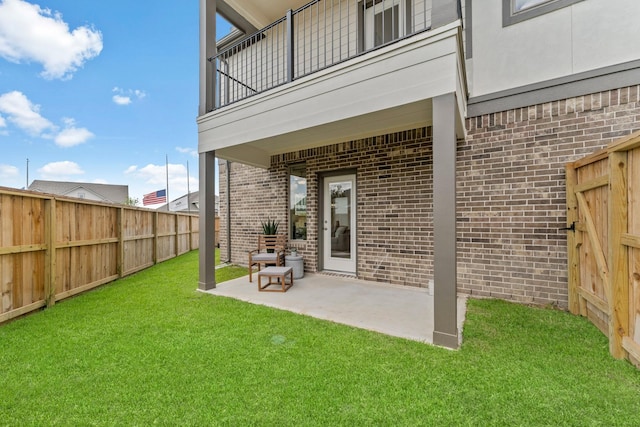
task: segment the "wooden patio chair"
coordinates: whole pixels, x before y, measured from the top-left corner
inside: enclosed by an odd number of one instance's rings
[[[276,235],[258,235],[258,248],[249,252],[249,264],[250,282],[252,282],[252,276],[253,266],[257,266],[258,270],[264,265],[284,266],[284,260],[286,244],[286,236],[281,234]]]

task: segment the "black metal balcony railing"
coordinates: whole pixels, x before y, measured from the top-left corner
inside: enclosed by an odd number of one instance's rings
[[[286,16],[253,34],[222,50],[215,56],[208,59],[213,63],[214,81],[212,88],[214,109],[227,105],[284,84],[378,48],[429,29],[431,25],[431,0],[316,0],[296,10],[288,12]]]

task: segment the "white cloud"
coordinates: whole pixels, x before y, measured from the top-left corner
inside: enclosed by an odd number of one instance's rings
[[[196,149],[185,147],[176,147],[176,150],[181,153],[186,154],[188,154],[195,158],[198,158],[198,152]]]
[[[153,184],[166,184],[167,174],[167,165],[156,165],[150,164],[137,170],[137,175],[148,183]],[[169,180],[179,175],[186,175],[186,168],[182,165],[175,165],[169,164],[168,166]]]
[[[18,63],[35,61],[42,64],[44,69],[41,75],[48,79],[69,79],[77,69],[83,66],[85,62],[99,55],[103,47],[102,34],[93,28],[83,26],[70,30],[69,25],[62,20],[62,15],[47,8],[21,0],[4,0],[0,5],[0,56],[10,61]]]
[[[13,91],[0,95],[0,112],[6,114],[9,121],[28,133],[32,135],[39,135],[46,130],[52,130],[55,126],[50,121],[40,115],[40,106],[32,103],[23,93],[17,91]]]
[[[19,171],[17,167],[9,165],[4,164],[0,164],[0,179],[11,179],[16,177],[19,175]]]
[[[68,180],[69,177],[76,175],[81,175],[85,173],[77,163],[69,161],[62,161],[58,162],[52,162],[47,164],[38,170],[38,171],[43,179],[52,180]]]
[[[132,165],[123,172],[126,174],[130,174],[136,171],[137,169],[137,165]]]
[[[70,147],[81,144],[85,142],[95,135],[89,131],[85,128],[67,128],[60,132],[55,138],[55,142],[58,146],[65,147]]]
[[[65,147],[72,147],[84,143],[90,138],[94,137],[94,134],[85,128],[79,128],[75,127],[75,120],[67,118],[63,120],[65,123],[65,127],[55,138],[55,142],[58,146]]]
[[[0,113],[4,113],[7,117],[9,122],[13,124],[30,135],[54,140],[57,145],[63,147],[70,147],[82,144],[95,135],[87,129],[76,127],[75,119],[69,118],[63,118],[62,120],[64,127],[62,131],[58,132],[59,128],[40,114],[40,106],[33,103],[22,93],[17,91],[13,91],[0,95]],[[4,118],[0,115],[0,128],[6,127],[7,124]],[[1,135],[7,132],[0,132]]]
[[[113,99],[113,102],[119,105],[128,105],[132,103],[131,97],[119,95],[114,95],[112,99]]]
[[[137,89],[123,89],[118,87],[114,87],[111,91],[115,93],[112,98],[113,102],[119,105],[130,105],[135,99],[140,100],[147,96],[144,91]]]

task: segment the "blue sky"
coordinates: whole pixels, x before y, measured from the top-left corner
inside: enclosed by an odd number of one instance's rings
[[[169,197],[173,200],[187,192],[187,161],[189,165],[189,184],[192,192],[198,189],[197,129],[195,122],[198,110],[199,1],[162,0],[153,2],[114,0],[104,2],[69,0],[0,0],[0,186],[24,188],[27,180],[27,157],[29,161],[29,180],[42,179],[128,185],[130,196],[142,200],[143,194],[165,188],[165,155],[169,160]],[[228,33],[229,25],[219,19],[218,36]]]

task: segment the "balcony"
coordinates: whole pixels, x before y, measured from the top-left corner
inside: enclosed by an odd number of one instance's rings
[[[218,157],[268,169],[271,155],[348,140],[430,125],[432,121],[432,97],[455,93],[459,113],[456,119],[456,133],[463,136],[462,118],[466,113],[466,80],[462,50],[462,27],[458,0],[433,2],[449,5],[449,13],[444,22],[431,0],[384,0],[368,1],[346,0],[315,0],[283,16],[257,32],[221,50],[209,60],[207,92],[208,106],[198,120],[200,153],[215,150]]]
[[[213,108],[219,108],[274,88],[319,71],[431,29],[431,0],[383,0],[375,3],[353,0],[337,2],[322,0],[316,0],[286,15],[254,34],[221,50],[216,56],[209,58],[213,65]]]

